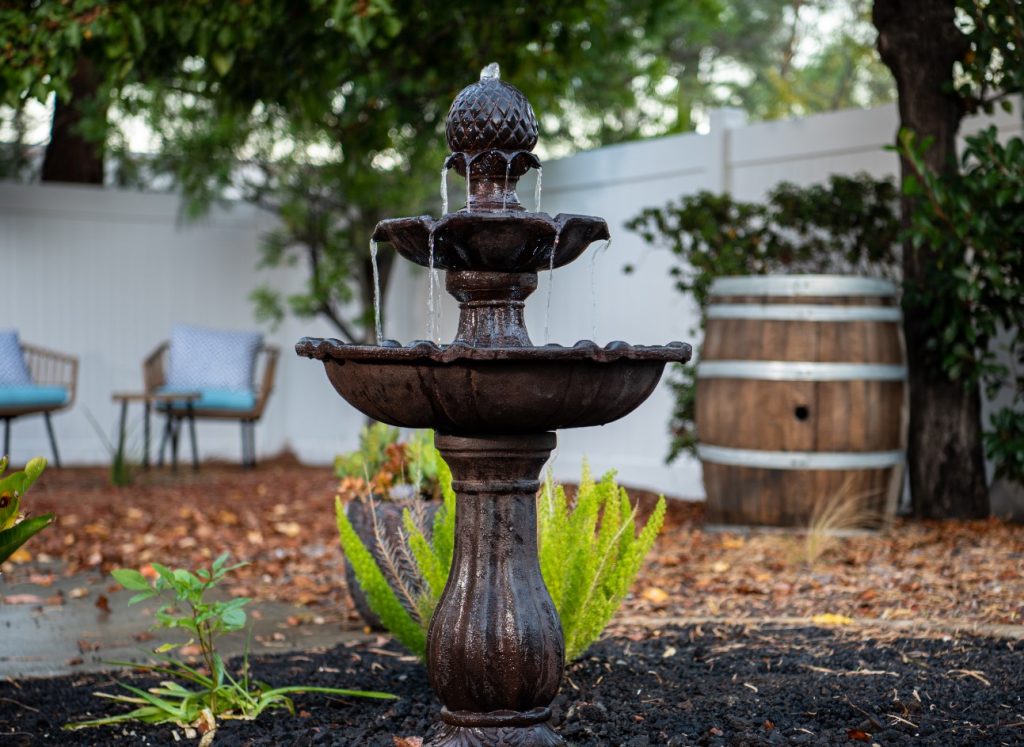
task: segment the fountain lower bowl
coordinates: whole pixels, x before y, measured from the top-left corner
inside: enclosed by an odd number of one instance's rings
[[[299,355],[323,361],[330,381],[342,397],[365,415],[388,424],[412,428],[435,428],[438,432],[465,435],[513,434],[600,425],[619,419],[638,407],[653,392],[667,363],[689,361],[692,351],[689,345],[677,342],[664,346],[633,346],[617,341],[601,347],[587,340],[571,346],[480,348],[457,342],[442,347],[422,340],[405,347],[396,343],[377,346],[347,344],[334,339],[304,338],[295,347]]]

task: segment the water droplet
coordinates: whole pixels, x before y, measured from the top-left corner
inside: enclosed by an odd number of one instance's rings
[[[482,68],[480,75],[480,80],[500,80],[500,67],[498,63],[493,62]]]
[[[555,236],[551,251],[549,262],[549,270],[545,317],[545,330],[544,328],[545,343],[550,343],[549,330],[550,314],[553,291],[554,278],[553,273],[556,255],[560,237],[560,232]]]
[[[374,301],[375,337],[377,344],[380,344],[383,339],[382,323],[380,309],[380,283],[378,261],[378,241],[370,239],[370,250],[374,288]]]
[[[441,171],[440,194],[442,202],[441,217],[448,213],[448,191],[447,174],[450,167],[444,166]]]
[[[535,212],[541,212],[542,182],[542,167],[537,167],[537,174],[534,192]]]

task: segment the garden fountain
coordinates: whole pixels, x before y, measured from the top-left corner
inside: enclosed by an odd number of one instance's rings
[[[452,152],[445,164],[467,179],[467,206],[436,220],[426,216],[381,221],[373,232],[374,241],[389,241],[402,256],[422,266],[446,271],[446,289],[459,301],[460,313],[456,338],[444,346],[421,340],[405,346],[386,339],[373,346],[304,337],[295,347],[300,355],[321,360],[336,391],[363,414],[395,426],[436,429],[436,445],[451,468],[457,497],[456,540],[452,569],[428,632],[427,664],[431,685],[443,705],[441,728],[428,744],[434,747],[490,746],[535,747],[565,744],[548,723],[565,662],[561,625],[542,578],[537,555],[536,504],[539,474],[556,443],[555,429],[605,424],[629,414],[653,392],[667,363],[689,361],[691,346],[678,342],[656,347],[582,341],[572,346],[532,346],[524,321],[525,299],[537,288],[537,272],[556,269],[576,259],[592,242],[609,239],[607,224],[600,217],[526,212],[515,193],[519,178],[541,163],[532,152],[539,130],[532,107],[520,91],[500,80],[494,64],[453,100],[445,133]]]

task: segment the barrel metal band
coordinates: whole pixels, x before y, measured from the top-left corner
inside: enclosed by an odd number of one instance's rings
[[[839,363],[791,361],[713,360],[700,362],[697,367],[697,377],[702,379],[721,378],[779,381],[902,381],[907,379],[907,367],[899,365],[837,362]]]
[[[896,284],[886,280],[875,278],[835,275],[803,275],[783,276],[736,276],[719,278],[713,281],[710,290],[711,295],[723,295],[816,296],[896,296]]]
[[[904,462],[904,453],[900,451],[866,452],[823,452],[767,451],[726,447],[704,444],[698,444],[698,455],[701,460],[722,465],[785,470],[837,470],[860,469],[882,469],[896,466]]]
[[[902,321],[902,313],[900,308],[893,306],[862,306],[811,304],[710,304],[707,309],[707,319],[740,319],[786,321],[833,322],[862,321],[897,322]]]

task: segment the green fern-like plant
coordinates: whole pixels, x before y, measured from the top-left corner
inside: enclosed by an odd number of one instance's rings
[[[631,504],[625,491],[616,484],[614,471],[610,471],[595,482],[586,463],[575,499],[570,502],[562,486],[555,485],[549,475],[538,498],[538,531],[540,563],[543,576],[561,620],[568,661],[580,657],[599,636],[625,598],[663,524],[667,504],[662,496],[644,527],[637,533],[637,507]],[[336,505],[342,547],[373,612],[401,643],[421,660],[425,658],[426,632],[451,568],[454,547],[456,500],[449,468],[439,457],[438,476],[444,503],[436,514],[430,540],[414,514],[405,509],[401,538],[414,560],[411,570],[415,578],[401,580],[398,586],[422,590],[412,613],[402,604],[389,579],[350,524],[339,501]]]

